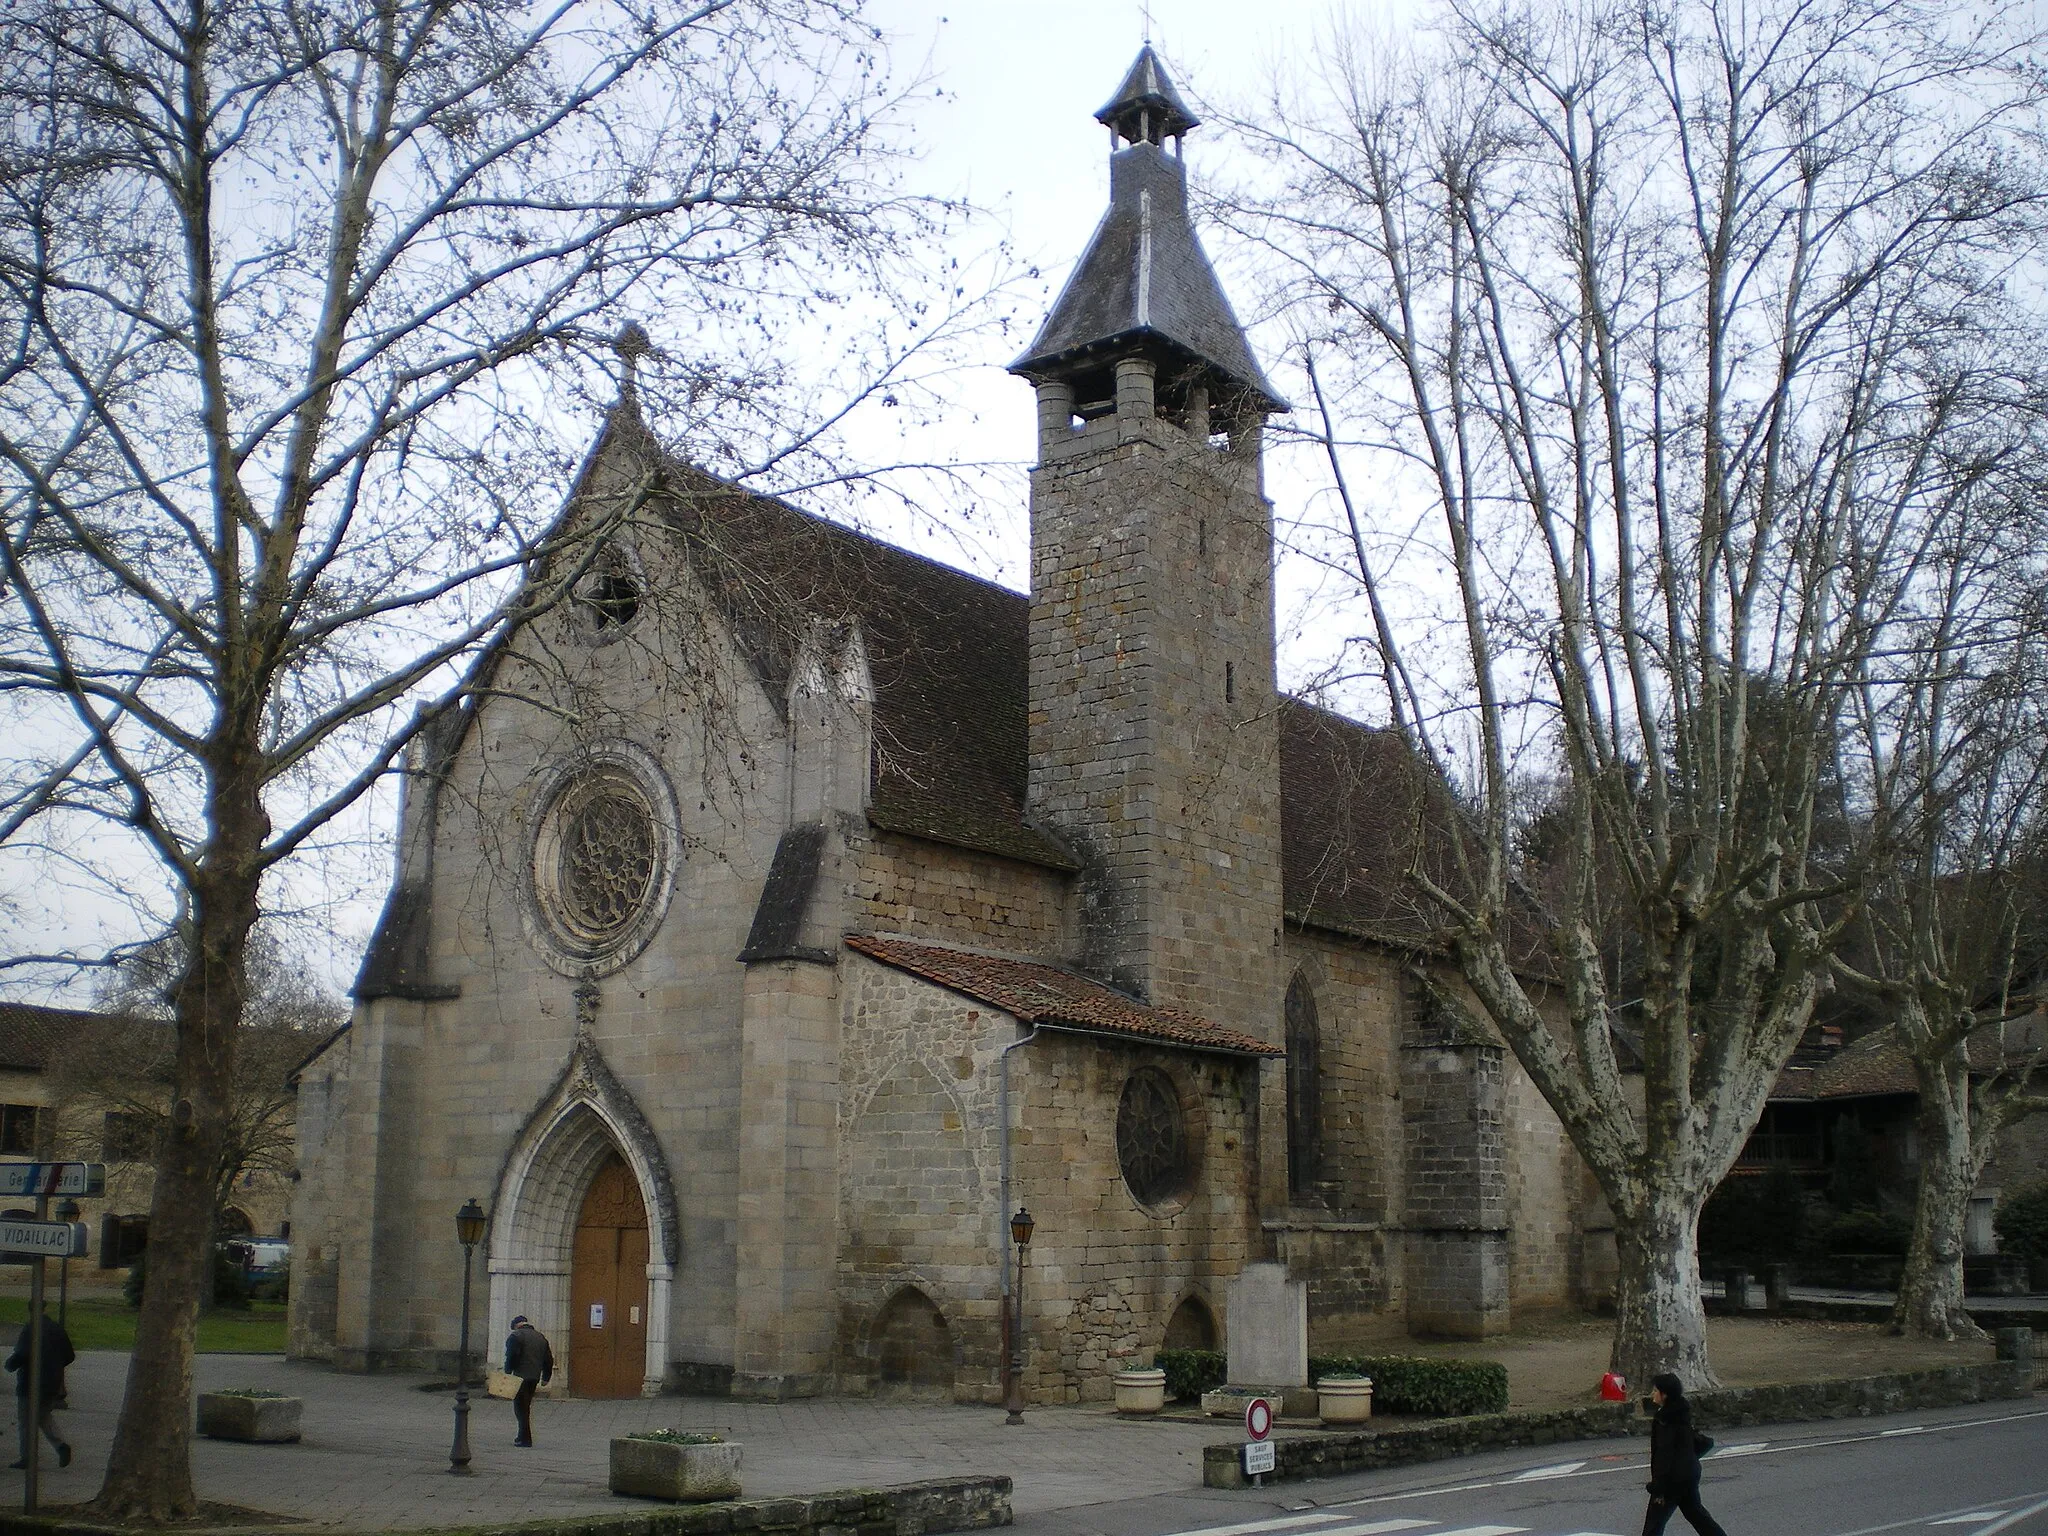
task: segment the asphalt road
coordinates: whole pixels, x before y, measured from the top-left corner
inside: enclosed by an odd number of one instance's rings
[[[2037,1400],[1899,1416],[1728,1432],[1705,1462],[1702,1501],[1731,1536],[2048,1536],[2048,1402]],[[1631,1536],[1640,1530],[1645,1504],[1646,1442],[1601,1440],[1239,1492],[1205,1491],[1120,1500],[1017,1518],[1015,1536]],[[1674,1516],[1669,1531],[1690,1532],[1681,1516]]]

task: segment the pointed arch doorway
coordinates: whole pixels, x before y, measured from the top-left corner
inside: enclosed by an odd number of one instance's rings
[[[640,1397],[646,1373],[648,1318],[648,1264],[650,1251],[647,1215],[637,1182],[625,1160],[614,1152],[600,1165],[583,1198],[574,1235],[570,1274],[569,1391],[587,1399]]]

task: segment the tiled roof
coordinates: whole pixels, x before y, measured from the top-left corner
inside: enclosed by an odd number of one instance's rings
[[[1825,1100],[1893,1096],[1916,1096],[1919,1090],[1911,1058],[1893,1028],[1883,1027],[1845,1045],[1817,1064],[1787,1066],[1770,1096],[1774,1100]],[[1971,1037],[1969,1051],[1972,1072],[1995,1073],[2003,1063],[2000,1043],[1987,1032]],[[2023,1049],[2013,1054],[2013,1064],[2023,1063],[2029,1053]]]
[[[921,942],[887,937],[852,935],[844,940],[849,949],[1009,1013],[1025,1023],[1126,1037],[1132,1040],[1243,1055],[1280,1056],[1280,1048],[1181,1011],[1151,1006],[1070,970],[1045,963],[992,956]]]
[[[86,1025],[102,1022],[106,1016],[98,1013],[11,1002],[0,1002],[0,1068],[31,1071],[45,1071],[69,1034]]]

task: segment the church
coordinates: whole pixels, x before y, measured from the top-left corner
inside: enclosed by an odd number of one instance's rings
[[[498,646],[469,702],[437,720],[407,761],[396,879],[356,983],[352,1023],[300,1069],[291,1353],[361,1370],[452,1366],[465,1270],[454,1214],[472,1196],[489,1212],[474,1292],[485,1350],[523,1313],[553,1339],[569,1394],[909,1392],[973,1403],[1001,1398],[1013,1301],[1027,1401],[1091,1401],[1162,1347],[1226,1347],[1228,1284],[1248,1262],[1278,1262],[1307,1287],[1312,1351],[1381,1347],[1408,1334],[1484,1339],[1526,1313],[1593,1303],[1613,1284],[1612,1223],[1557,1121],[1499,1042],[1459,1035],[1417,982],[1442,957],[1405,874],[1445,857],[1448,798],[1398,738],[1280,694],[1275,681],[1272,511],[1262,486],[1262,426],[1285,406],[1256,359],[1190,223],[1183,142],[1197,122],[1148,44],[1099,118],[1111,131],[1109,208],[1029,350],[1011,366],[1037,399],[1028,596],[710,478],[665,450],[627,389],[586,460],[565,518],[593,529],[558,603]],[[1020,1207],[1034,1218],[1028,1247],[1010,1241]]]

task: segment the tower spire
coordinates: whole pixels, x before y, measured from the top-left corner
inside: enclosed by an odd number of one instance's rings
[[[1176,90],[1154,48],[1145,44],[1112,99],[1094,115],[1110,128],[1119,146],[1111,157],[1111,203],[1032,345],[1010,368],[1038,385],[1067,380],[1081,405],[1108,398],[1104,381],[1121,358],[1145,358],[1178,391],[1198,390],[1234,420],[1287,409],[1266,378],[1200,244],[1188,213],[1185,162],[1162,147],[1167,137],[1177,140],[1200,122]]]

